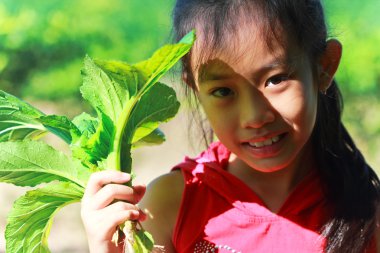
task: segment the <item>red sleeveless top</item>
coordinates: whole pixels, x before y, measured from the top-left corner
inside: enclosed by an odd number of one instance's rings
[[[321,183],[317,173],[311,173],[300,182],[287,199],[277,214],[271,212],[262,201],[248,186],[235,176],[226,171],[230,153],[221,143],[217,142],[211,145],[209,149],[194,159],[185,158],[184,162],[175,167],[174,170],[181,170],[185,180],[185,187],[178,217],[172,240],[176,251],[180,253],[195,252],[225,252],[292,253],[303,252],[312,253],[323,252],[325,240],[319,233],[323,225],[328,219],[328,209],[321,187]]]

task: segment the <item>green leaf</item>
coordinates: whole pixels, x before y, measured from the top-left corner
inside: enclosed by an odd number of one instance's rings
[[[0,143],[0,182],[11,183],[20,186],[33,186],[55,180],[72,182],[83,187],[85,186],[90,174],[89,170],[80,163],[80,161],[74,159],[70,159],[61,152],[54,149],[45,143],[39,141],[23,140],[25,141],[8,142]]]
[[[27,139],[38,139],[48,132],[50,132],[56,135],[62,139],[67,143],[71,143],[72,137],[79,135],[79,131],[76,127],[67,117],[54,115],[47,116],[43,113],[29,104],[3,91],[0,91],[0,141],[13,141]]]
[[[143,104],[153,102],[143,99],[148,97],[154,101],[158,105],[162,105],[171,100],[171,96],[167,96],[170,92],[168,90],[163,93],[153,93],[145,95],[170,68],[183,56],[189,51],[192,46],[196,35],[192,32],[185,37],[184,40],[177,44],[164,46],[160,49],[148,60],[134,65],[141,75],[147,80],[135,96],[131,98],[131,102],[123,110],[116,124],[116,132],[113,147],[114,152],[110,156],[110,166],[122,171],[131,172],[131,161],[130,150],[132,146],[131,142],[136,130],[144,124],[154,124],[165,121],[173,116],[169,111],[178,110],[179,102],[175,102],[173,106],[169,109],[160,108],[162,115],[156,115],[150,118],[155,120],[155,117],[160,118],[160,120],[149,122],[147,112],[149,111],[148,106]],[[164,90],[166,86],[160,84],[158,89]],[[156,128],[150,126],[152,131]],[[154,112],[159,108],[153,108]],[[145,117],[147,120],[140,120]],[[127,137],[123,137],[126,133]],[[127,138],[127,142],[123,141]],[[162,92],[158,90],[155,92]],[[174,92],[174,99],[176,99]],[[141,116],[139,111],[141,109]],[[133,116],[135,119],[131,120]]]
[[[80,132],[81,137],[84,136],[87,138],[88,138],[97,131],[96,130],[96,129],[98,125],[98,119],[93,117],[90,115],[86,113],[82,113],[74,118],[72,122],[76,125]]]
[[[37,252],[39,253],[50,252],[48,248],[48,237],[53,219],[54,216],[59,209],[71,203],[80,201],[83,195],[84,189],[75,184],[67,182],[62,183],[51,184],[39,189],[29,191],[15,202],[11,211],[9,214],[5,233],[6,243],[6,251],[13,253],[22,253],[26,252],[30,253]]]
[[[132,159],[131,160],[129,143],[134,143],[141,139],[139,135],[136,139],[136,133],[145,131],[144,137],[146,136],[155,130],[161,122],[165,122],[174,117],[178,110],[180,105],[176,98],[175,92],[172,88],[160,83],[158,83],[146,92],[135,106],[127,122],[127,125],[125,129],[125,138],[123,142],[124,148],[125,151],[122,152],[121,167],[123,171],[130,173]],[[160,93],[160,97],[156,95]]]
[[[181,57],[189,51],[195,38],[194,33],[190,33],[184,40],[177,44],[164,46],[155,53],[149,60],[133,65],[116,61],[94,61],[87,56],[85,60],[84,68],[82,72],[84,81],[81,90],[83,96],[95,108],[98,113],[99,122],[96,133],[81,140],[79,145],[75,142],[73,154],[82,160],[87,160],[94,164],[96,162],[103,167],[111,168],[124,171],[131,172],[131,150],[133,143],[137,146],[139,141],[147,137],[145,141],[152,143],[160,143],[164,140],[163,135],[155,133],[148,138],[150,134],[158,128],[159,123],[167,121],[175,115],[179,107],[174,90],[163,84],[157,82]],[[157,83],[157,88],[150,90]]]
[[[152,132],[150,134],[146,135],[145,134],[145,131],[150,131],[150,129],[148,126],[148,130],[145,130],[145,127],[141,127],[136,130],[134,137],[135,138],[139,140],[137,141],[132,140],[133,146],[131,147],[135,148],[141,146],[151,145],[155,145],[162,144],[165,140],[165,136],[163,132],[158,128],[157,128]],[[141,132],[144,132],[142,135],[146,137],[140,138],[140,130],[141,131]]]
[[[182,58],[185,54],[189,52],[195,40],[195,33],[196,32],[192,31],[184,36],[177,44],[164,46],[160,49],[155,52],[151,58],[147,60],[134,65],[139,71],[143,73],[148,80],[142,88],[142,93],[141,95],[151,88],[160,78]]]
[[[29,104],[3,91],[0,91],[0,141],[9,141],[20,140],[28,138],[33,139],[37,139],[44,135],[47,131],[43,125],[37,120],[41,116],[45,115],[40,111]]]
[[[83,84],[80,89],[83,97],[97,110],[102,112],[115,122],[116,122],[128,99],[136,93],[137,89],[136,78],[137,80],[137,73],[135,69],[127,64],[114,61],[98,61],[97,64],[89,57],[87,56],[84,61],[84,67],[82,71],[83,80]]]
[[[126,135],[128,136],[127,141],[133,144],[153,132],[158,127],[159,123],[168,121],[175,116],[178,111],[180,104],[177,99],[175,91],[171,88],[161,83],[158,83],[150,89],[140,100],[136,105],[132,112],[129,120],[126,127]],[[161,94],[158,98],[157,94]]]
[[[143,230],[138,230],[134,235],[134,241],[133,248],[135,252],[142,253],[150,253],[152,250],[154,246],[154,244],[153,237],[147,232]]]
[[[106,159],[110,152],[111,142],[113,137],[114,131],[114,124],[108,116],[101,112],[99,112],[100,116],[100,122],[94,125],[94,122],[88,122],[91,131],[87,131],[80,139],[71,146],[73,156],[83,161],[88,161],[96,166],[100,162]],[[96,126],[95,133],[92,128]]]
[[[113,235],[112,242],[118,242],[120,238],[120,230],[125,236],[125,248],[126,248],[125,252],[148,253],[152,252],[154,245],[154,241],[152,235],[146,231],[142,228],[140,223],[135,221],[126,221],[125,223],[120,225],[118,231]]]
[[[125,89],[126,89],[123,97],[127,98],[127,99],[131,97],[136,94],[141,87],[145,84],[146,80],[143,75],[139,72],[139,70],[135,68],[136,67],[125,62],[119,61],[94,60],[94,63],[106,73],[112,81],[118,84]],[[126,101],[122,100],[121,102],[122,104]]]
[[[47,116],[42,116],[37,120],[40,122],[45,126],[47,130],[56,135],[62,139],[67,143],[71,143],[73,138],[78,138],[79,135],[80,137],[80,132],[78,128],[66,117],[64,116],[51,115]]]

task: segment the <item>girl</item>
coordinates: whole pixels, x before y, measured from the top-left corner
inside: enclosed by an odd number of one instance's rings
[[[83,200],[82,211],[84,224],[88,234],[90,250],[94,252],[117,252],[122,249],[112,245],[111,238],[117,225],[127,220],[145,220],[142,225],[154,236],[156,243],[164,246],[167,252],[375,252],[377,209],[379,201],[379,179],[365,161],[341,121],[342,99],[333,77],[338,67],[341,55],[341,44],[335,40],[328,40],[322,7],[319,0],[178,0],[174,9],[174,27],[178,39],[195,27],[198,38],[192,50],[183,60],[183,78],[187,85],[197,96],[215,134],[219,140],[195,159],[187,158],[169,173],[158,178],[149,185],[146,195],[144,186],[127,187],[121,184],[129,181],[129,176],[116,172],[100,172],[91,177]],[[150,219],[141,211],[146,209],[151,213]]]

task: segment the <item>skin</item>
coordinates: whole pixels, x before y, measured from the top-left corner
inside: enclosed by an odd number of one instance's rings
[[[115,233],[117,225],[121,224],[127,220],[144,220],[145,216],[136,205],[144,195],[146,188],[145,186],[135,186],[132,188],[122,185],[131,179],[129,174],[109,170],[92,174],[88,182],[81,204],[81,216],[87,235],[90,252],[123,252],[121,247],[117,247],[111,242],[113,234]]]
[[[253,34],[251,29],[240,29],[240,34],[234,34],[241,50],[242,57],[238,61],[223,53],[218,54],[201,65],[199,69],[194,69],[200,101],[213,129],[220,141],[232,151],[229,168],[229,172],[239,178],[260,196],[270,210],[277,212],[291,191],[312,168],[302,164],[313,164],[313,151],[309,141],[315,122],[317,106],[317,95],[320,90],[325,90],[330,84],[338,66],[341,53],[341,44],[335,40],[329,41],[326,51],[317,62],[317,71],[313,71],[311,60],[296,48],[283,48],[278,46],[271,52],[260,39],[248,40],[246,36]],[[82,218],[88,237],[90,252],[121,252],[121,247],[117,247],[110,242],[117,225],[127,220],[142,220],[143,227],[153,235],[156,243],[165,247],[165,252],[175,252],[171,240],[181,202],[184,185],[183,177],[180,172],[171,172],[160,177],[150,183],[145,194],[145,186],[128,187],[122,184],[129,180],[129,175],[113,171],[102,171],[91,176],[82,203]],[[248,142],[263,141],[278,135],[282,136],[275,149],[265,149],[258,151],[248,146]],[[197,43],[194,48],[194,62],[197,55]],[[205,75],[197,76],[200,69]]]
[[[276,47],[276,51],[272,53],[267,50],[265,45],[257,41],[254,46],[245,51],[245,56],[239,62],[235,63],[222,54],[216,56],[216,60],[207,62],[202,66],[207,74],[198,79],[199,98],[208,119],[218,139],[233,153],[228,170],[252,188],[267,204],[270,209],[275,212],[279,209],[283,200],[310,169],[300,165],[313,160],[312,150],[309,139],[315,124],[317,108],[318,85],[314,81],[310,61],[294,48],[287,50],[281,47]],[[266,147],[253,147],[248,143],[269,141],[274,137],[278,136],[280,140],[270,148]],[[269,196],[277,196],[275,200]]]

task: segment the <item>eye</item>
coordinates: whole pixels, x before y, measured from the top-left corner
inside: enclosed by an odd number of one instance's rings
[[[220,98],[229,96],[233,95],[233,91],[229,88],[223,87],[215,89],[211,92],[211,96],[212,95],[216,97],[220,97]]]
[[[287,74],[279,74],[281,75],[276,75],[268,79],[265,84],[265,87],[278,85],[279,84],[290,79],[289,75]]]

